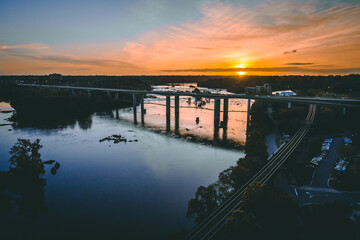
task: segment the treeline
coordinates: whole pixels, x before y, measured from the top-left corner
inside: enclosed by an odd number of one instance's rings
[[[0,76],[0,85],[2,81],[8,83],[14,81],[32,84],[63,85],[74,86],[91,87],[106,88],[127,89],[151,90],[151,85],[147,82],[142,80],[138,77],[128,77],[106,76],[62,76],[62,79],[50,79],[50,77],[46,75],[40,76]]]
[[[62,84],[87,83],[91,84],[95,82],[114,81],[118,81],[123,83],[127,83],[130,88],[134,84],[139,86],[139,83],[150,84],[156,84],[179,83],[191,83],[208,80],[206,79],[211,78],[213,76],[168,76],[164,75],[154,76],[109,76],[101,75],[81,76],[75,75],[77,76],[66,75],[62,76],[62,79],[50,81],[50,77],[47,75],[19,75],[17,76],[0,76],[0,83],[3,81],[22,81],[32,83],[39,83]]]
[[[299,95],[316,96],[331,94],[342,94],[354,97],[360,97],[360,74],[351,74],[346,76],[336,75],[322,76],[298,75],[276,76],[217,76],[212,76],[200,75],[196,76],[190,75],[185,76],[179,75],[175,76],[171,75],[147,76],[106,76],[102,75],[86,76],[62,76],[61,80],[50,81],[49,75],[29,76],[0,76],[0,84],[5,81],[14,80],[32,83],[62,84],[71,85],[76,84],[80,84],[84,86],[91,86],[96,83],[118,81],[128,88],[133,90],[132,85],[151,84],[184,83],[190,83],[197,82],[200,86],[214,88],[224,88],[236,93],[244,93],[245,87],[261,85],[268,83],[272,86],[272,91],[290,89],[294,91]]]
[[[316,115],[315,120],[314,132],[320,134],[334,134],[350,130],[352,132],[356,131],[360,131],[360,127],[359,123],[360,117],[360,108],[345,108],[345,114],[343,114],[343,108],[317,106],[317,111]]]
[[[87,92],[77,90],[74,96],[70,90],[23,87],[9,84],[1,86],[0,91],[0,101],[10,102],[12,107],[16,110],[11,118],[17,127],[25,127],[29,126],[43,128],[54,128],[62,126],[72,125],[77,122],[81,128],[86,129],[91,127],[91,114],[98,112],[111,112],[113,109],[132,106],[132,95],[126,94],[119,94],[119,101],[115,101],[115,97],[103,92],[92,92],[90,97]],[[106,80],[91,84],[107,87],[119,88],[126,87],[128,83],[114,81],[110,82]],[[132,88],[143,89],[149,89],[151,85],[143,83],[136,84],[132,83]]]
[[[226,77],[210,78],[207,80],[199,82],[200,86],[212,88],[224,88],[236,93],[244,93],[245,87],[254,86],[261,86],[266,83],[270,84],[272,88],[272,91],[290,89],[294,91],[299,95],[314,96],[319,96],[329,94],[345,94],[354,97],[360,97],[360,74],[352,74],[345,76],[300,76],[296,75],[284,76],[242,76],[241,78],[237,77]]]
[[[339,155],[347,161],[348,163],[346,170],[343,172],[333,170],[332,177],[333,178],[330,182],[330,186],[340,190],[356,191],[360,191],[360,132],[357,133],[351,136],[352,144],[348,145],[341,145],[338,149]]]
[[[200,186],[195,193],[195,197],[189,200],[187,213],[186,214],[188,218],[194,218],[196,223],[198,223],[202,221],[232,194],[239,188],[266,163],[268,156],[264,138],[272,130],[272,122],[266,113],[266,105],[262,106],[256,102],[252,105],[251,112],[251,123],[249,127],[249,132],[245,148],[246,156],[238,160],[235,166],[233,166],[221,172],[216,182],[206,187],[204,186]]]

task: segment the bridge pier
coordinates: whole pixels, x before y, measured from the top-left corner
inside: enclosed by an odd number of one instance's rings
[[[74,89],[70,90],[72,91],[72,95],[75,96],[76,96],[75,90]]]
[[[119,119],[119,110],[120,109],[116,108],[116,119]]]
[[[345,115],[346,115],[346,108],[344,106],[342,109],[342,114]]]
[[[170,96],[166,96],[166,131],[169,132],[170,130],[170,109],[171,101]]]
[[[144,116],[145,112],[144,105],[144,96],[142,93],[141,97],[140,102],[141,100],[141,123],[144,127]]]
[[[291,108],[291,102],[288,102],[288,108]]]
[[[247,120],[246,135],[250,134],[249,133],[249,131],[250,117],[251,103],[251,99],[248,99],[247,115]]]
[[[220,117],[220,99],[214,99],[214,139],[218,139],[219,135],[219,131]]]
[[[118,101],[119,99],[119,93],[117,91],[115,94],[115,101]]]
[[[133,98],[133,111],[134,123],[136,126],[137,122],[137,104],[136,95],[134,94],[132,94]]]
[[[223,101],[223,126],[222,124],[223,132],[223,141],[226,141],[227,137],[228,120],[228,112],[229,104],[229,100],[228,98],[224,98]]]
[[[270,115],[273,111],[272,107],[271,102],[266,103],[268,104],[267,111]]]
[[[91,97],[91,91],[89,89],[87,92],[89,97]]]
[[[107,96],[110,96],[110,91],[107,91]]]
[[[179,131],[179,96],[175,96],[175,132],[178,133]]]

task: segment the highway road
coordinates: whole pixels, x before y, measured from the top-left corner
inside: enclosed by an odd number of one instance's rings
[[[191,240],[199,239],[203,240],[208,239],[212,239],[219,231],[225,223],[226,218],[231,215],[232,211],[240,208],[242,196],[248,185],[259,181],[261,184],[265,184],[291,155],[300,143],[308,131],[314,119],[316,111],[316,105],[310,105],[308,114],[305,123],[290,140],[289,142],[285,144],[269,157],[267,164],[239,189],[231,195],[232,196],[222,204],[202,222],[193,228],[190,232],[184,239]]]

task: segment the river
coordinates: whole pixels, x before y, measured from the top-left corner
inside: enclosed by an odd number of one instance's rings
[[[34,140],[39,138],[43,147],[40,152],[43,160],[53,159],[61,164],[56,175],[52,175],[47,165],[45,177],[46,183],[43,199],[47,210],[38,212],[31,217],[22,216],[14,202],[11,212],[0,216],[0,234],[7,239],[164,239],[171,231],[193,227],[193,221],[186,218],[187,203],[200,185],[208,185],[214,182],[221,171],[236,163],[239,158],[245,156],[241,149],[227,149],[195,142],[168,134],[163,134],[165,119],[164,97],[145,99],[146,116],[145,127],[132,124],[131,109],[121,109],[117,120],[113,114],[94,114],[87,129],[77,124],[59,128],[45,129],[33,127],[21,128],[10,125],[8,119],[12,113],[0,111],[0,171],[6,171],[9,167],[9,151],[19,138]],[[190,104],[187,97],[180,99],[180,131],[190,133],[200,138],[211,138],[212,132],[213,105],[211,101],[201,108],[197,108],[193,98]],[[243,144],[246,124],[245,101],[230,101],[229,125],[228,138]],[[116,143],[109,141],[98,142],[99,140],[114,134],[119,134],[128,141]],[[157,86],[157,90],[176,88],[191,89],[190,85],[180,86]],[[0,110],[12,109],[9,104],[0,103]],[[199,124],[195,122],[196,116],[200,119]],[[157,128],[161,131],[152,131]]]

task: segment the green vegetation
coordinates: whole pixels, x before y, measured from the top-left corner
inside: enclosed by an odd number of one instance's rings
[[[227,219],[218,239],[249,239],[253,240],[260,239],[305,239],[309,240],[326,239],[356,239],[356,224],[348,216],[353,211],[349,206],[334,203],[332,204],[317,204],[300,207],[296,201],[289,196],[280,192],[275,191],[266,185],[261,186],[258,182],[248,186],[248,187],[242,198],[241,210],[234,211],[231,217]]]
[[[272,87],[272,91],[290,89],[300,95],[315,96],[323,96],[321,95],[331,96],[335,94],[354,97],[360,97],[360,74],[351,74],[346,76],[335,75],[323,76],[303,76],[299,75],[279,76],[208,76],[204,75],[200,76],[136,76],[106,76],[102,75],[90,76],[62,76],[61,80],[50,81],[48,75],[36,76],[0,76],[0,83],[7,81],[18,80],[28,83],[70,85],[92,86],[96,87],[105,86],[104,82],[109,82],[110,86],[115,81],[123,82],[122,85],[123,87],[127,81],[127,89],[131,89],[135,85],[140,87],[135,89],[144,89],[147,85],[152,84],[183,83],[190,83],[197,82],[200,86],[204,87],[228,89],[230,91],[237,93],[243,93],[245,88],[251,86],[262,85],[268,82]]]
[[[262,106],[256,102],[252,105],[251,114],[251,123],[249,127],[249,132],[245,148],[246,156],[238,160],[237,164],[221,172],[216,182],[206,187],[204,186],[200,186],[195,193],[195,197],[189,200],[187,215],[188,218],[194,218],[197,223],[201,222],[205,218],[218,206],[225,200],[235,191],[239,188],[254,174],[265,164],[268,156],[264,140],[264,137],[272,130],[272,123],[267,114],[265,106]]]
[[[46,181],[43,177],[46,171],[45,169],[45,165],[53,165],[51,172],[54,176],[60,167],[59,163],[52,160],[46,161],[42,161],[39,151],[42,147],[40,144],[40,140],[38,139],[33,142],[27,139],[18,139],[17,143],[11,148],[10,152],[11,156],[9,160],[10,166],[8,171],[0,171],[0,218],[12,210],[13,205],[16,205],[19,214],[32,218],[36,216],[38,212],[45,212],[46,209],[44,197]]]
[[[132,95],[128,94],[119,94],[119,101],[115,101],[115,97],[103,92],[92,92],[90,97],[85,91],[77,91],[75,97],[71,91],[54,89],[36,88],[22,87],[10,84],[1,86],[0,91],[0,101],[10,102],[12,106],[16,111],[10,119],[15,122],[17,127],[26,127],[28,126],[42,128],[54,128],[62,126],[73,125],[77,122],[81,128],[86,129],[91,126],[91,115],[95,112],[110,112],[116,108],[127,107],[132,106]],[[75,82],[78,84],[85,84],[81,86],[116,88],[133,88],[148,89],[151,85],[136,81],[132,82],[126,81],[117,81],[103,80],[105,81],[83,82]]]
[[[252,76],[230,77],[213,77],[199,82],[199,85],[204,87],[228,89],[230,91],[237,93],[243,93],[245,88],[245,87],[261,85],[268,83],[271,85],[273,91],[280,90],[290,89],[294,91],[299,95],[314,96],[320,96],[324,95],[331,96],[335,94],[340,95],[356,97],[360,97],[360,74],[352,74],[345,76],[301,76],[297,75],[285,76]]]
[[[274,116],[277,126],[280,132],[282,132],[293,135],[294,134],[299,130],[302,123],[306,117],[306,115],[308,111],[307,107],[303,106],[295,106],[291,108],[280,108]]]
[[[345,116],[342,112],[342,108],[322,107],[318,107],[316,116],[315,121],[314,132],[318,134],[334,134],[343,132],[348,131],[359,131],[360,129],[359,122],[360,110],[356,108],[357,109],[347,108]]]
[[[350,145],[342,145],[338,148],[340,159],[344,159],[348,162],[346,170],[343,172],[334,170],[332,174],[333,180],[329,182],[331,186],[337,189],[342,190],[356,191],[360,191],[360,135],[355,135],[351,137],[353,143]]]

